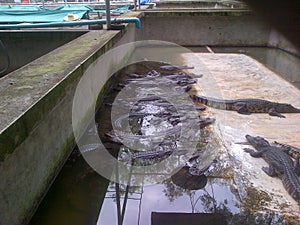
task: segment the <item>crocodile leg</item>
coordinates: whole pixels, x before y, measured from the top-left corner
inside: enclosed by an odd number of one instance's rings
[[[282,175],[284,171],[283,165],[282,165],[279,163],[275,161],[273,161],[269,163],[269,167],[262,167],[262,170],[268,175],[272,177],[277,176],[278,174],[277,172],[281,173]]]
[[[235,103],[235,107],[237,108],[236,111],[241,114],[248,115],[252,114],[250,113],[252,112],[249,112],[247,108],[245,103],[244,103],[238,102],[240,103]]]
[[[268,111],[268,114],[272,116],[276,116],[281,118],[285,118],[285,116],[277,112],[276,111],[274,108],[270,108]]]
[[[243,151],[248,153],[253,157],[257,158],[262,157],[262,156],[265,151],[264,150],[260,151],[255,151],[252,149],[248,148],[244,148]]]

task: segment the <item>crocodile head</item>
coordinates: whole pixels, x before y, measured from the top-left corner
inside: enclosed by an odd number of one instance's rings
[[[269,142],[263,138],[259,136],[253,137],[255,136],[247,135],[245,136],[248,142],[255,148],[259,148],[266,147],[270,146]]]
[[[282,103],[280,103],[276,105],[275,108],[277,112],[286,113],[300,113],[300,109],[294,107],[290,104]]]

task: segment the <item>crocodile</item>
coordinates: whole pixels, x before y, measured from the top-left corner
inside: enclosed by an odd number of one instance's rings
[[[162,76],[166,78],[171,80],[175,80],[177,81],[184,78],[187,79],[200,78],[204,75],[201,74],[199,75],[191,73],[179,72],[174,73],[170,74],[163,75],[160,73],[154,70],[151,71],[145,74],[139,74],[131,73],[127,74],[127,77],[132,78],[136,78],[134,79],[141,78],[149,78],[153,77]]]
[[[131,160],[142,159],[156,159],[161,158],[165,156],[170,156],[173,152],[177,150],[177,145],[175,141],[165,141],[167,142],[163,142],[152,150],[132,152],[129,152],[129,156]],[[89,144],[86,144],[79,147],[81,153],[85,153],[98,150],[104,146],[100,143],[93,143]]]
[[[300,204],[300,182],[297,176],[296,172],[296,168],[299,167],[299,161],[298,159],[294,168],[293,164],[293,160],[279,147],[271,146],[269,142],[263,138],[259,136],[254,137],[250,135],[245,135],[246,138],[249,144],[253,146],[257,151],[249,148],[244,148],[244,151],[248,153],[253,157],[262,157],[269,165],[269,167],[263,167],[262,170],[268,175],[273,177],[276,176],[280,177],[287,192]]]
[[[184,89],[185,92],[190,92],[188,91],[192,90],[193,86],[192,88],[192,85],[187,85]]]
[[[291,145],[287,144],[280,143],[276,141],[271,144],[272,145],[273,145],[277,147],[279,147],[285,152],[293,158],[297,160],[299,160],[300,156],[300,149]]]
[[[300,156],[300,148],[295,147],[291,145],[287,144],[280,143],[276,141],[275,141],[271,143],[271,146],[273,146],[281,148],[281,150],[288,154],[291,157],[296,160],[299,160]],[[247,145],[250,143],[246,142],[236,142],[236,144],[240,144]],[[300,176],[300,171],[299,174]]]
[[[123,81],[120,82],[117,86],[117,88],[123,88],[130,84],[131,83],[147,86],[147,85],[152,86],[153,86],[154,82],[159,86],[160,85],[172,85],[176,86],[177,85],[182,87],[197,83],[197,81],[193,79],[184,78],[172,79],[168,79],[164,78],[156,79],[155,81],[152,79],[142,78],[138,78],[140,79],[127,79]]]
[[[174,136],[179,136],[181,131],[181,125],[177,125],[163,132],[155,137],[156,139],[151,135],[140,135],[129,133],[131,132],[122,131],[122,129],[118,130],[117,129],[117,133],[113,130],[109,132],[105,133],[105,135],[108,139],[109,141],[114,143],[121,144],[123,143],[123,139],[126,140],[136,141],[140,142],[143,139],[147,139],[148,141],[151,137],[151,139],[154,143],[155,140],[159,141],[163,138]]]
[[[165,156],[165,155],[169,155],[173,153],[176,155],[183,155],[187,153],[188,152],[194,151],[195,152],[199,152],[204,151],[200,148],[190,148],[188,149],[183,147],[177,146],[176,142],[174,141],[163,141],[159,146],[154,149],[145,151],[141,151],[128,154],[134,159],[152,159]],[[81,145],[78,150],[82,153],[86,153],[96,151],[101,149],[105,146],[101,143],[91,143],[89,144]]]
[[[219,109],[237,111],[238,113],[248,115],[252,113],[267,113],[272,116],[276,116],[278,117],[285,118],[286,117],[280,113],[300,113],[300,109],[294,107],[290,104],[273,102],[261,99],[244,99],[228,100],[224,100],[218,99],[202,96],[192,95],[191,98],[194,102],[199,103],[215,108]]]
[[[118,128],[117,133],[113,130],[109,132],[106,132],[105,135],[107,137],[107,141],[118,144],[122,144],[124,140],[131,140],[132,142],[136,141],[139,142],[144,139],[145,140],[149,140],[150,138],[153,142],[158,141],[162,140],[160,139],[171,138],[178,138],[181,134],[181,127],[182,127],[180,123],[181,122],[180,118],[179,120],[175,118],[175,119],[170,121],[170,122],[173,126],[170,128],[159,134],[154,138],[152,135],[148,135],[134,134],[133,133],[122,130],[122,127],[120,121],[116,121],[115,124],[115,128]],[[204,129],[205,127],[210,125],[214,123],[215,122],[215,118],[199,118],[199,120],[192,126],[199,126],[200,129]]]
[[[171,71],[177,71],[185,69],[194,69],[194,67],[192,66],[188,66],[184,65],[180,66],[170,65],[162,65],[164,66],[160,66],[160,69]]]
[[[144,151],[140,151],[133,153],[130,152],[130,157],[132,160],[139,159],[154,159],[161,158],[165,156],[169,156],[177,149],[177,145],[175,141],[172,142],[162,143],[154,149],[152,150]]]
[[[215,119],[214,118],[204,117],[199,117],[195,123],[194,125],[199,126],[200,129],[202,129],[214,123],[215,121]],[[188,120],[187,122],[186,119],[182,118],[174,117],[176,118],[170,118],[169,120],[171,124],[175,126],[176,125],[180,123],[180,122],[184,122],[185,120],[188,124]]]
[[[148,102],[150,103],[144,102],[138,102],[138,104],[132,104],[131,102],[127,102],[123,101],[125,102],[120,102],[124,104],[119,104],[118,102],[110,103],[104,103],[104,105],[109,107],[113,107],[117,106],[124,109],[128,109],[130,107],[131,110],[139,111],[145,108],[145,106],[150,106],[148,105],[155,106],[165,108],[167,109],[165,110],[173,111],[177,109],[180,110],[188,110],[190,111],[195,110],[200,111],[204,111],[206,108],[202,106],[197,106],[190,104],[174,104],[166,102],[156,101]]]

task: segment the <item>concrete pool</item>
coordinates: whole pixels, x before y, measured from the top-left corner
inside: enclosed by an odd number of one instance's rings
[[[292,82],[300,79],[295,74],[299,69],[299,52],[280,34],[271,27],[263,22],[254,14],[247,10],[219,10],[207,11],[195,10],[191,12],[177,11],[152,12],[148,11],[136,14],[141,17],[142,27],[139,31],[129,24],[124,31],[91,31],[81,36],[68,44],[61,47],[1,79],[2,112],[1,131],[1,177],[3,177],[1,184],[1,210],[3,223],[18,224],[22,221],[28,222],[42,198],[56,176],[57,172],[69,154],[74,145],[71,122],[72,95],[80,78],[94,61],[111,48],[132,41],[153,39],[167,41],[190,47],[208,46],[216,53],[217,47],[224,46],[243,48],[244,47],[263,47],[268,51],[269,47],[283,49],[294,62],[287,70]],[[287,102],[299,107],[299,96],[296,88],[256,61],[242,54],[227,54],[195,53],[192,57],[184,56],[181,62],[195,67],[195,73],[201,73],[202,68],[197,67],[198,61],[194,63],[192,59],[198,58],[210,74],[203,74],[203,80],[199,79],[199,92],[203,86],[213,87],[207,79],[212,75],[214,84],[218,84],[218,91],[226,98],[253,96],[258,87],[261,92],[257,93],[258,97]],[[243,132],[240,130],[229,133],[235,129],[226,125],[226,133],[221,135],[221,139],[227,140],[221,150],[225,155],[237,153],[236,162],[247,159],[253,165],[259,165],[263,162],[241,153],[241,147],[233,143],[239,133],[239,142],[244,141],[244,133],[253,128],[252,134],[263,135],[271,141],[276,140],[288,143],[300,147],[294,139],[299,133],[296,125],[298,115],[287,115],[286,119],[271,118],[266,114],[245,116],[239,115],[234,112],[229,112],[225,120],[220,119],[221,124],[234,122],[240,125],[239,120],[244,120],[247,130]],[[263,184],[256,182],[254,178],[245,174],[245,178],[250,179],[254,184],[255,189],[275,195],[273,200],[277,201],[277,196],[283,195],[281,205],[290,205],[282,211],[290,211],[292,218],[299,208],[288,195],[284,194],[279,181],[268,177],[263,180],[275,183],[274,190],[266,190],[262,188]],[[234,204],[239,195],[229,194],[230,186],[226,180],[226,186],[219,186],[217,181],[215,189],[228,194],[230,201],[226,201],[235,209]],[[272,133],[268,130],[255,133],[260,129],[253,121],[254,116],[264,121],[272,127]],[[276,129],[282,123],[283,129],[290,132],[282,139],[278,139]],[[49,210],[49,214],[44,217],[49,218],[56,213],[45,206],[42,214]],[[212,115],[222,118],[226,113],[212,110]],[[244,89],[250,84],[238,85],[246,80],[252,82],[252,88]],[[108,181],[100,181],[99,189],[105,189]],[[240,169],[246,171],[252,168],[249,164],[244,164]],[[100,207],[92,209],[95,219],[99,213]],[[106,191],[101,190],[99,201],[99,207]],[[276,83],[269,89],[266,80]],[[130,55],[125,53],[123,58],[115,64],[122,64],[122,60]],[[240,81],[234,82],[232,77],[241,76]],[[240,92],[234,92],[232,88],[241,88]],[[156,189],[161,194],[162,187],[158,185]],[[263,194],[262,202],[269,198]],[[109,85],[100,92],[101,96]],[[279,68],[275,73],[282,73]],[[70,215],[76,215],[75,210]],[[207,192],[212,195],[210,188]],[[280,66],[280,62],[273,64]],[[227,161],[225,156],[221,160]],[[14,164],[18,160],[18,167]],[[198,211],[204,210],[200,207]]]

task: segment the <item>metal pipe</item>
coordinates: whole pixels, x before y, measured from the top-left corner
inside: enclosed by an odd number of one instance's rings
[[[11,29],[31,28],[41,28],[60,27],[79,26],[89,25],[102,24],[106,24],[106,19],[100,19],[96,20],[92,20],[74,21],[57,22],[43,23],[21,24],[6,24],[8,25],[1,24],[0,26],[0,30]],[[139,19],[135,17],[131,17],[133,18],[116,18],[112,20],[111,19],[111,23],[135,23],[136,27],[136,28],[140,28],[141,24]]]
[[[136,27],[136,28],[140,28],[141,26],[140,19],[135,17],[132,17],[128,18],[116,18],[110,21],[113,23],[135,23]]]
[[[120,195],[119,178],[119,166],[117,162],[116,165],[116,184],[115,182],[116,196],[117,212],[118,225],[122,225],[122,217],[121,212]]]
[[[110,0],[105,0],[106,15],[106,19],[107,29],[109,30],[111,27],[111,22],[110,7]]]
[[[125,213],[127,203],[128,199],[129,190],[130,186],[130,182],[132,177],[133,166],[134,164],[134,160],[132,160],[130,170],[128,179],[125,191],[124,202],[123,200],[123,205],[121,213],[121,224],[123,224]]]

